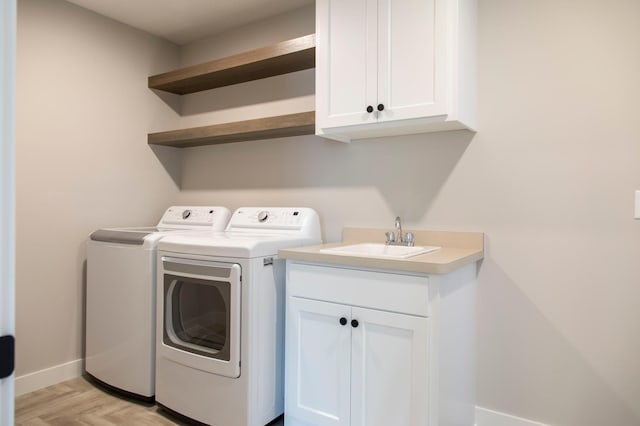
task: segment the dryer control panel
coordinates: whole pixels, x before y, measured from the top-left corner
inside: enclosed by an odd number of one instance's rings
[[[244,207],[236,210],[233,214],[226,229],[228,231],[236,231],[240,232],[245,231],[271,233],[288,233],[305,235],[312,234],[319,234],[319,219],[317,214],[314,210],[309,208],[279,207]]]

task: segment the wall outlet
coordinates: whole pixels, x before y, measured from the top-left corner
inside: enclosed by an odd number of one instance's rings
[[[636,190],[635,193],[635,219],[640,219],[640,190]]]

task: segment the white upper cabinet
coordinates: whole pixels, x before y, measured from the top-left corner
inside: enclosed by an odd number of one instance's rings
[[[353,139],[475,127],[475,0],[316,0],[316,133],[322,136],[347,142]]]

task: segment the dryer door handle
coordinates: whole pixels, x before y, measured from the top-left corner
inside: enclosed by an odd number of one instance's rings
[[[164,273],[172,273],[182,275],[205,277],[209,278],[213,277],[228,280],[231,278],[233,269],[236,264],[230,264],[215,262],[210,262],[172,257],[167,257],[163,256],[161,259],[163,265]]]

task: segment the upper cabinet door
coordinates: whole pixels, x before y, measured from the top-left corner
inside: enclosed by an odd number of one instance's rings
[[[400,120],[434,116],[443,116],[447,114],[445,91],[446,85],[445,29],[443,25],[446,19],[446,2],[439,0],[378,0],[378,97],[375,105],[379,121]]]
[[[375,115],[366,111],[368,105],[374,106],[377,98],[377,0],[317,0],[316,6],[316,96],[316,128],[322,128],[349,125],[356,123],[371,122],[376,120]]]

